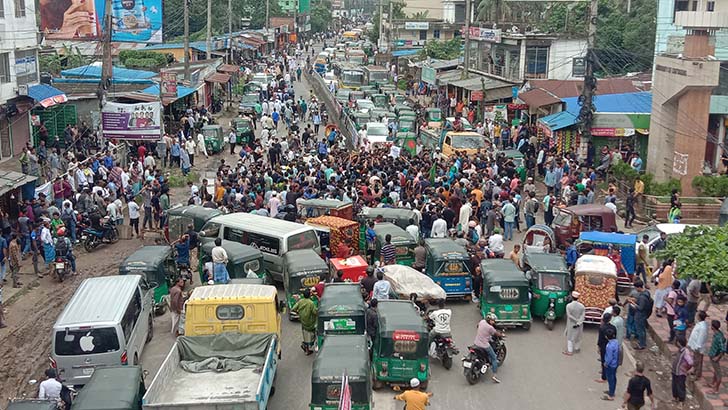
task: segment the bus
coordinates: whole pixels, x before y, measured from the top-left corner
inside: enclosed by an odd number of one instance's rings
[[[355,64],[345,63],[338,63],[336,66],[336,73],[339,79],[339,88],[354,90],[359,90],[365,83],[365,73],[362,67]]]
[[[380,66],[364,66],[365,76],[365,82],[369,85],[376,86],[388,83],[389,81],[389,74],[388,70],[384,67]]]

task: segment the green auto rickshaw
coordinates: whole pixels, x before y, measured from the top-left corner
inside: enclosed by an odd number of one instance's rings
[[[388,109],[389,105],[389,102],[387,96],[383,94],[379,93],[371,95],[371,99],[375,106],[379,108],[381,108]]]
[[[203,226],[211,219],[222,214],[220,210],[204,207],[197,205],[186,205],[171,208],[167,212],[167,223],[165,235],[168,242],[172,242],[178,239],[182,233],[187,232],[189,225],[192,225],[195,232],[200,232]]]
[[[481,313],[483,317],[490,313],[496,314],[498,324],[504,326],[520,326],[527,330],[531,327],[531,319],[529,293],[529,283],[524,274],[510,259],[484,259],[480,265],[483,277],[483,287],[480,302]]]
[[[398,120],[398,127],[397,129],[398,133],[401,132],[412,132],[415,130],[416,126],[416,121],[414,117],[403,117]]]
[[[426,274],[432,278],[434,282],[445,290],[448,298],[453,297],[470,298],[472,293],[472,285],[471,274],[468,264],[470,257],[465,247],[448,238],[429,238],[425,240],[426,258]]]
[[[417,155],[417,137],[415,133],[411,132],[406,132],[398,131],[394,139],[394,144],[402,149],[407,151],[413,157]]]
[[[55,400],[29,399],[10,399],[8,405],[7,410],[57,410],[58,408]]]
[[[360,243],[359,249],[366,249],[366,232],[368,221],[383,222],[390,222],[395,224],[399,227],[403,229],[410,225],[410,219],[419,226],[420,219],[416,213],[410,209],[402,208],[379,208],[363,207],[357,216],[357,219],[360,224],[360,233],[359,237]]]
[[[233,241],[223,240],[221,245],[226,252],[228,257],[228,262],[226,266],[229,275],[231,279],[237,279],[256,278],[263,279],[264,283],[272,283],[264,267],[264,258],[263,254],[259,249]],[[206,283],[210,280],[205,273],[206,270],[212,271],[212,259],[211,254],[212,250],[215,246],[214,242],[210,241],[201,245],[199,253],[199,261],[198,265],[200,278],[201,283]]]
[[[233,125],[236,131],[237,138],[236,143],[239,145],[248,145],[252,143],[255,139],[253,124],[251,119],[247,118],[235,118],[233,121]]]
[[[371,122],[371,114],[372,113],[368,112],[357,111],[350,113],[350,115],[357,129],[357,130],[361,130],[366,123]]]
[[[372,336],[372,366],[373,388],[377,389],[382,387],[384,383],[409,386],[411,378],[419,378],[422,389],[426,389],[429,379],[429,334],[426,324],[410,300],[380,300],[377,308],[378,314],[378,334]]]
[[[154,310],[157,315],[163,314],[169,305],[169,290],[177,276],[178,272],[172,247],[168,246],[144,246],[125,258],[119,266],[119,275],[134,274],[138,274],[144,276],[149,286],[154,288]]]
[[[213,154],[218,153],[222,151],[226,142],[224,135],[222,126],[218,125],[207,125],[203,126],[201,130],[203,135],[206,149],[208,153]]]
[[[349,334],[364,335],[365,331],[365,317],[366,305],[363,300],[361,292],[361,288],[359,283],[330,283],[325,285],[324,291],[319,303],[318,312],[317,341],[320,347],[324,340],[331,335]]]
[[[430,127],[430,123],[434,123],[432,126],[440,125],[443,119],[442,116],[442,112],[440,108],[427,108],[425,111],[425,120]]]
[[[554,328],[554,322],[565,315],[565,309],[570,291],[570,274],[563,257],[559,254],[535,253],[529,252],[524,254],[522,261],[526,272],[526,278],[530,281],[531,295],[531,311],[532,315],[543,318],[546,326],[550,331]]]
[[[351,401],[349,409],[354,410],[369,410],[373,407],[371,387],[371,368],[367,345],[367,338],[363,335],[328,335],[319,350],[313,364],[311,379],[311,395],[310,410],[338,410],[342,384],[344,374],[348,379]]]
[[[142,399],[146,391],[141,366],[118,365],[118,366],[111,366],[97,367],[89,381],[74,400],[70,410],[142,410]]]
[[[289,320],[294,320],[298,317],[296,313],[290,310],[300,298],[303,289],[313,287],[328,277],[328,266],[321,256],[312,249],[301,249],[289,251],[283,255],[283,280],[287,303]],[[312,298],[318,307],[318,298]]]
[[[385,222],[375,224],[374,229],[377,239],[377,248],[375,254],[375,260],[379,260],[381,249],[385,244],[387,235],[391,235],[391,243],[396,247],[396,263],[402,265],[411,266],[414,262],[414,249],[417,244],[415,239],[405,230],[394,224]]]

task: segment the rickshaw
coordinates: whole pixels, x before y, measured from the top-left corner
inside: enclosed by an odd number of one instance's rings
[[[346,202],[334,199],[298,199],[296,202],[299,217],[303,219],[319,217],[325,215],[329,215],[349,220],[353,220],[353,202]]]
[[[331,257],[336,257],[340,244],[346,245],[354,254],[359,252],[359,232],[358,223],[354,221],[334,216],[320,216],[308,219],[305,224],[313,227],[319,236],[321,244],[327,247]],[[343,255],[338,257],[349,256],[350,255]]]
[[[8,404],[7,410],[57,410],[58,408],[55,400],[29,399],[11,399]]]
[[[594,324],[599,325],[605,308],[609,306],[609,299],[615,297],[617,278],[616,267],[613,261],[606,256],[590,255],[583,255],[575,262],[575,283],[574,290],[580,293],[579,301],[585,306],[585,318],[584,323]]]
[[[522,260],[526,276],[530,283],[531,293],[531,315],[542,318],[548,330],[553,330],[554,322],[565,315],[565,308],[570,291],[570,273],[561,254],[536,253],[525,253]]]
[[[426,258],[426,274],[432,278],[434,282],[444,289],[448,297],[463,297],[467,299],[471,297],[472,288],[471,279],[471,273],[468,267],[469,255],[467,249],[463,246],[458,244],[451,239],[445,238],[429,238],[425,240]]]
[[[416,225],[419,225],[419,217],[414,211],[404,208],[377,208],[363,207],[357,216],[357,218],[360,224],[360,233],[359,238],[360,244],[359,249],[366,249],[366,241],[365,234],[368,222],[370,221],[381,222],[391,222],[403,229],[410,225],[410,219],[414,221]]]
[[[414,112],[410,106],[400,102],[394,104],[394,111],[395,113],[398,117],[403,116],[404,113],[409,112],[413,113],[414,115]]]
[[[374,229],[377,239],[377,245],[375,253],[375,258],[377,261],[380,257],[381,248],[385,245],[386,236],[391,234],[391,243],[396,247],[396,263],[408,266],[411,266],[414,262],[414,249],[416,246],[416,241],[407,231],[394,224],[385,222],[375,224]]]
[[[355,283],[359,283],[366,275],[366,271],[369,266],[365,258],[357,254],[346,258],[333,258],[329,259],[330,277],[336,276],[337,271],[343,271],[343,280]]]
[[[248,118],[236,118],[232,121],[235,128],[237,137],[236,143],[240,145],[250,145],[255,139],[253,125],[252,121]]]
[[[200,232],[205,223],[211,219],[222,214],[220,210],[194,205],[187,205],[172,208],[167,211],[167,225],[165,228],[165,236],[168,242],[172,242],[180,237],[180,235],[188,230],[188,225],[192,225],[195,232]]]
[[[304,288],[311,288],[327,278],[328,272],[328,267],[326,263],[316,251],[312,249],[289,250],[283,257],[283,263],[284,267],[283,278],[284,286],[288,308],[288,312],[289,320],[294,320],[298,318],[298,314],[290,310],[300,298]],[[313,300],[318,306],[318,298],[314,296]]]
[[[350,406],[346,409],[357,410],[369,410],[373,407],[371,387],[371,366],[367,346],[367,338],[363,335],[328,335],[314,360],[311,376],[311,400],[309,410],[340,410],[341,391],[344,374],[347,377],[350,395]]]
[[[173,251],[170,246],[144,246],[125,258],[119,266],[119,275],[136,274],[144,276],[147,282],[150,286],[154,285],[154,310],[155,314],[160,315],[164,313],[169,305],[169,290],[177,276],[178,272]]]
[[[403,117],[398,120],[398,127],[397,129],[398,133],[405,132],[405,133],[414,131],[416,128],[416,122],[414,117]]]
[[[361,130],[365,124],[371,121],[371,114],[372,113],[368,112],[357,111],[350,113],[350,115],[357,129],[357,130]]]
[[[589,204],[585,205],[576,205],[560,209],[553,222],[557,245],[560,249],[566,249],[566,239],[576,240],[581,232],[597,231],[604,232],[617,232],[616,215],[611,209],[603,205]]]
[[[100,367],[95,370],[91,378],[74,400],[71,409],[76,410],[142,410],[142,399],[146,391],[141,366],[135,366],[121,365]]]
[[[201,130],[203,135],[206,149],[208,153],[213,154],[218,153],[222,151],[226,142],[225,139],[222,126],[218,125],[207,125],[203,126]]]
[[[381,300],[378,305],[378,334],[372,336],[372,361],[373,389],[383,388],[384,383],[409,386],[411,378],[417,378],[420,382],[421,389],[426,389],[429,381],[429,333],[425,323],[412,302],[405,300]]]
[[[438,108],[427,108],[425,111],[425,120],[427,124],[427,127],[434,128],[440,128],[442,124],[442,111]]]
[[[348,101],[350,100],[350,96],[351,90],[345,89],[338,89],[336,92],[335,98],[337,102],[342,105],[347,105]]]
[[[483,277],[482,297],[480,299],[480,306],[482,317],[492,312],[497,318],[497,323],[503,326],[521,326],[526,330],[530,329],[531,321],[529,294],[529,283],[522,271],[509,259],[484,259],[480,265]]]
[[[264,266],[264,255],[260,250],[248,245],[244,245],[236,241],[223,240],[221,246],[226,251],[228,258],[228,262],[226,267],[231,280],[246,279],[262,279],[263,284],[272,284],[272,278],[269,278]],[[207,283],[209,279],[205,274],[205,265],[212,262],[211,251],[216,246],[213,241],[202,244],[198,253],[199,257],[198,270],[200,277],[200,283]],[[210,264],[206,268],[211,271]]]
[[[557,251],[556,246],[554,232],[549,226],[541,224],[536,224],[527,229],[522,244],[524,253],[552,253]]]
[[[365,317],[366,305],[363,300],[359,283],[329,283],[325,285],[323,295],[319,302],[318,311],[317,342],[319,347],[324,343],[324,339],[328,339],[332,335],[341,335],[345,334],[358,335],[364,335],[366,326],[365,323]]]
[[[379,93],[380,94],[373,94],[371,95],[371,99],[375,106],[379,108],[382,108],[387,109],[389,106],[387,96],[383,94]]]
[[[617,277],[617,288],[620,293],[625,294],[629,292],[633,287],[631,278],[634,274],[636,269],[636,258],[635,249],[638,238],[637,235],[631,234],[608,233],[600,232],[582,232],[575,244],[579,254],[585,254],[589,253],[610,258],[616,267]]]
[[[373,121],[381,122],[381,120],[385,117],[390,117],[392,113],[388,110],[383,108],[375,108],[371,110],[370,111]]]
[[[359,90],[363,92],[366,97],[370,96],[378,91],[377,87],[374,85],[362,85]]]
[[[415,156],[417,155],[417,135],[413,132],[403,132],[399,130],[394,138],[394,144],[410,153],[410,155]]]

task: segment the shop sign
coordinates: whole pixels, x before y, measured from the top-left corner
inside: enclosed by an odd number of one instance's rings
[[[431,85],[435,85],[436,83],[436,71],[434,68],[428,67],[422,67],[421,78],[422,81]]]
[[[429,28],[429,22],[405,22],[405,30],[428,30]]]
[[[528,105],[526,104],[508,104],[508,109],[511,110],[524,110],[528,109]]]
[[[471,98],[470,96],[471,101],[482,101],[484,97],[483,91],[481,90],[473,90],[475,91],[471,91]]]
[[[540,121],[538,121],[537,124],[538,129],[542,132],[546,138],[550,138],[552,136],[552,132],[551,130],[547,125]]]
[[[502,30],[498,29],[493,29],[477,27],[470,27],[469,30],[470,34],[470,38],[474,40],[481,41],[496,43],[500,43],[502,38]],[[461,30],[462,32],[466,32],[466,28],[464,25]]]

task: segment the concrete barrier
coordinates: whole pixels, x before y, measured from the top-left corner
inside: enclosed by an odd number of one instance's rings
[[[342,106],[338,103],[321,76],[314,71],[310,73],[306,70],[303,75],[311,87],[316,98],[325,104],[329,117],[329,123],[333,123],[338,127],[345,139],[345,142],[348,149],[354,149],[358,144],[358,134],[355,126],[349,117],[345,114]]]

